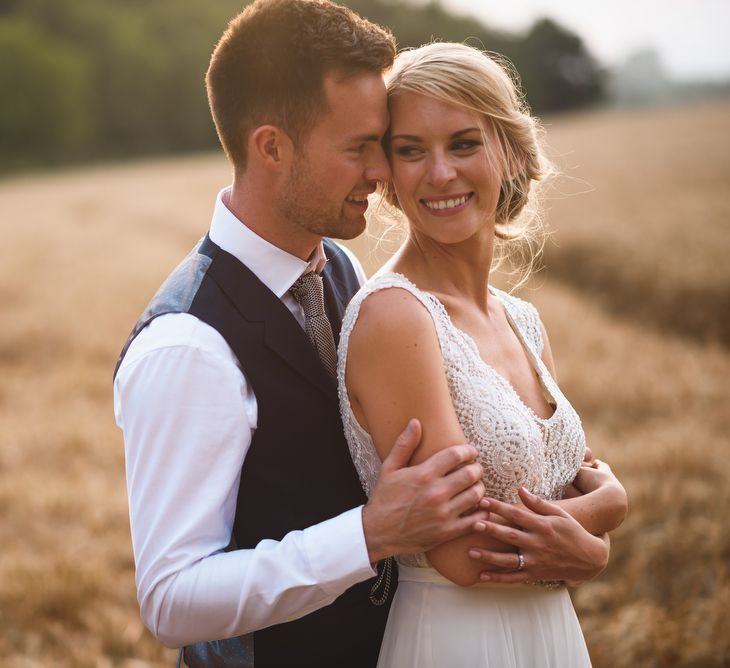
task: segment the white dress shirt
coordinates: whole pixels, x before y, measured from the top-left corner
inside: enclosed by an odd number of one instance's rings
[[[281,541],[263,540],[253,549],[222,552],[230,541],[242,466],[257,425],[257,400],[228,344],[215,329],[189,314],[166,314],[155,319],[132,341],[114,382],[115,420],[124,433],[127,481],[138,598],[143,622],[162,643],[171,647],[239,635],[303,616],[330,603],[349,587],[376,574],[369,563],[362,525],[361,506],[305,530],[289,532]],[[209,234],[213,242],[245,264],[285,304],[303,326],[303,311],[287,290],[300,275],[322,259],[318,254],[308,263],[268,243],[245,226],[226,208],[227,188],[218,195]],[[363,283],[365,277],[357,260],[345,248]]]

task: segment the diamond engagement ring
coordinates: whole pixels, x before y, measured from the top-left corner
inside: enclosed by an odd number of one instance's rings
[[[517,551],[518,563],[516,570],[517,571],[522,571],[524,568],[524,557],[522,553],[518,547]]]

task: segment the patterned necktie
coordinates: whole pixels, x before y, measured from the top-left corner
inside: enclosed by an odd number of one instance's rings
[[[302,308],[305,316],[305,330],[323,365],[332,378],[336,378],[337,356],[331,325],[325,311],[322,275],[315,272],[308,272],[300,277],[292,286],[289,291]]]

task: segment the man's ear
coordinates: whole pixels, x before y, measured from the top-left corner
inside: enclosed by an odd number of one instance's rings
[[[254,129],[249,136],[248,147],[248,155],[264,167],[276,171],[287,168],[291,161],[294,151],[294,146],[292,140],[280,127],[272,125],[263,125]]]

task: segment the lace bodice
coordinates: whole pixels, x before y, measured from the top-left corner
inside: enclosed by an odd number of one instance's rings
[[[517,489],[521,486],[546,499],[553,500],[561,497],[563,488],[574,478],[583,457],[585,438],[579,417],[562,393],[540,358],[543,346],[539,317],[534,305],[490,287],[490,292],[502,302],[508,318],[555,408],[553,415],[543,419],[523,402],[513,386],[481,358],[475,340],[453,324],[443,304],[432,295],[421,290],[401,274],[385,273],[369,281],[354,297],[347,309],[340,334],[338,376],[340,406],[345,434],[353,460],[365,492],[369,496],[378,478],[381,462],[370,436],[358,422],[352,411],[344,381],[349,338],[357,319],[362,302],[372,293],[386,288],[402,288],[414,295],[426,308],[432,317],[442,352],[444,369],[456,413],[465,437],[478,450],[478,460],[484,468],[484,482],[488,495],[507,502],[518,502]],[[408,560],[409,565],[428,565],[424,558],[416,558],[415,562]]]

